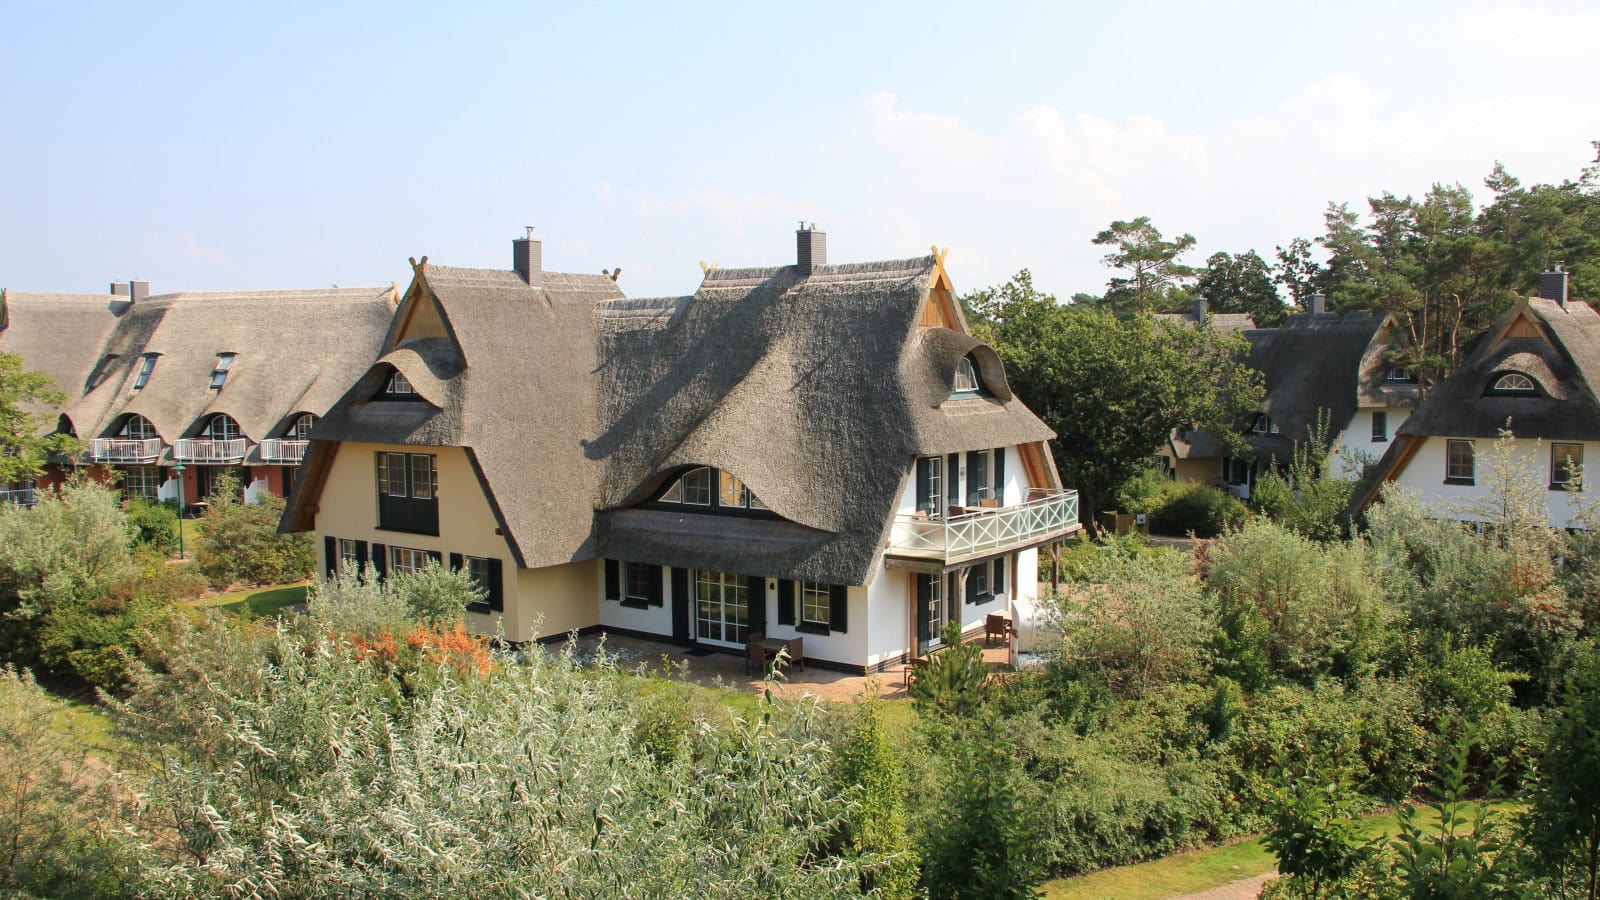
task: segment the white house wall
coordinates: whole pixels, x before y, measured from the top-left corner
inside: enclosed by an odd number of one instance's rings
[[[1358,409],[1342,434],[1338,436],[1334,452],[1332,471],[1336,476],[1346,478],[1360,478],[1364,464],[1376,463],[1388,449],[1401,425],[1408,419],[1413,409],[1405,407]],[[1382,441],[1371,441],[1371,430],[1373,415],[1380,412],[1387,414],[1386,439]]]
[[[910,618],[912,606],[910,593],[912,582],[912,574],[904,570],[888,568],[880,563],[876,575],[864,589],[867,599],[867,649],[866,664],[872,666],[897,658],[907,651],[913,627]]]
[[[622,605],[620,600],[604,598],[604,584],[602,579],[596,594],[600,612],[600,622],[602,626],[658,635],[670,639],[672,635],[671,615],[673,600],[673,581],[670,567],[660,567],[663,589],[663,603],[659,606],[648,606],[642,609]],[[693,618],[693,608],[691,604],[690,609],[691,625]]]
[[[1476,439],[1475,485],[1444,484],[1447,437],[1426,437],[1395,481],[1400,487],[1415,492],[1438,513],[1449,518],[1472,521],[1480,519],[1459,508],[1486,495],[1489,489],[1491,456],[1495,439],[1485,438]],[[1547,488],[1550,478],[1550,442],[1537,442],[1531,439],[1516,439],[1512,455],[1513,465],[1526,466],[1533,472],[1541,489]],[[1568,490],[1545,490],[1551,525],[1558,527],[1568,527],[1574,509],[1573,496]],[[1600,442],[1583,442],[1585,466],[1590,467],[1600,458]],[[1587,492],[1577,495],[1587,499]]]

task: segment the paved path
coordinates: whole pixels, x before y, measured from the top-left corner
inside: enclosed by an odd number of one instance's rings
[[[1270,872],[1251,879],[1242,880],[1203,892],[1185,895],[1174,900],[1255,900],[1259,895],[1266,882],[1276,877],[1276,872]]]

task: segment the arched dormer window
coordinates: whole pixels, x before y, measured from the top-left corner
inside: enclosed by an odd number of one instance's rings
[[[970,397],[979,396],[987,393],[984,383],[978,373],[976,362],[973,356],[969,354],[958,361],[954,376],[951,397]]]
[[[735,476],[728,472],[708,467],[695,467],[672,480],[653,502],[678,507],[700,507],[701,511],[730,513],[752,511],[764,512],[770,509]]]
[[[1507,372],[1497,377],[1490,388],[1490,393],[1499,394],[1522,395],[1537,394],[1537,388],[1531,377],[1519,372]]]
[[[1251,429],[1254,434],[1279,434],[1280,431],[1278,426],[1269,415],[1261,414],[1255,421]]]
[[[219,413],[210,417],[200,435],[201,439],[209,439],[214,441],[235,440],[241,437],[240,428],[236,420],[226,414]]]
[[[146,440],[158,437],[157,431],[151,422],[141,415],[133,414],[126,419],[117,435],[119,437],[131,440]]]
[[[396,369],[391,371],[376,399],[383,400],[390,400],[409,401],[421,399],[414,387],[404,374]]]
[[[318,418],[312,413],[303,413],[295,418],[289,429],[285,433],[285,438],[292,440],[307,440]]]

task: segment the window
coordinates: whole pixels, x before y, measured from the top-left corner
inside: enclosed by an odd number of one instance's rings
[[[437,476],[436,457],[430,454],[380,452],[375,455],[379,512],[379,529],[434,535],[438,534]]]
[[[1385,442],[1388,440],[1387,431],[1387,416],[1386,411],[1376,411],[1372,413],[1371,426],[1371,440],[1374,442]]]
[[[398,547],[390,547],[390,574],[395,575],[409,574],[413,575],[421,572],[432,557],[429,552],[417,549]]]
[[[238,439],[241,433],[238,422],[226,414],[217,414],[211,418],[200,436],[216,441],[233,440]]]
[[[393,372],[386,383],[383,394],[389,399],[412,399],[416,397],[416,391],[407,378],[397,370]]]
[[[650,565],[636,562],[628,562],[623,567],[624,583],[621,597],[626,602],[631,601],[636,604],[648,605],[651,601],[653,577]]]
[[[686,473],[682,479],[682,502],[693,505],[709,506],[711,502],[711,470],[707,468],[699,468]]]
[[[931,518],[937,518],[942,514],[942,510],[945,458],[938,456],[918,458],[916,466],[916,510]]]
[[[1491,391],[1496,393],[1529,394],[1536,392],[1535,384],[1526,374],[1511,372],[1499,376],[1493,384]]]
[[[975,366],[971,357],[963,357],[958,363],[954,377],[953,394],[975,394],[979,392],[981,383],[977,376]]]
[[[1454,484],[1471,485],[1475,483],[1475,462],[1474,443],[1469,440],[1448,440],[1447,445],[1445,483]]]
[[[293,424],[286,434],[287,438],[293,440],[307,440],[317,419],[315,415],[307,413],[299,416],[295,419]]]
[[[720,478],[719,505],[725,508],[741,508],[747,506],[747,492],[739,479],[725,471],[721,471]]]
[[[995,494],[992,482],[992,451],[985,450],[968,453],[968,490],[969,502],[973,500],[992,499]]]
[[[165,479],[160,468],[153,466],[129,466],[124,470],[123,481],[123,496],[125,500],[143,499],[152,502],[157,502],[160,488]]]
[[[968,586],[969,594],[979,598],[985,598],[990,595],[989,578],[989,567],[987,563],[981,563],[970,568],[968,574]]]
[[[365,553],[361,542],[349,539],[340,539],[338,543],[339,561],[339,571],[359,576]]]
[[[655,502],[709,507],[722,511],[742,511],[747,510],[768,511],[769,507],[764,503],[737,477],[728,472],[708,467],[700,467],[689,470],[676,479],[656,498]]]
[[[236,355],[232,353],[221,353],[211,376],[210,388],[219,389],[223,387]]]
[[[1415,381],[1414,377],[1403,365],[1395,364],[1390,364],[1386,370],[1385,381],[1389,382],[1410,383]]]
[[[1552,443],[1551,448],[1551,466],[1550,489],[1582,489],[1583,444],[1571,443]]]
[[[1259,434],[1280,434],[1279,427],[1269,415],[1261,415],[1256,420],[1252,427],[1253,432]]]
[[[156,431],[152,423],[144,417],[139,415],[131,415],[124,424],[120,436],[135,440],[145,440],[157,437]]]
[[[831,619],[832,594],[829,586],[811,582],[800,582],[799,587],[801,619],[803,623],[828,626]]]
[[[158,358],[158,354],[145,354],[141,359],[140,368],[133,386],[133,390],[141,390],[146,386],[152,374]]]

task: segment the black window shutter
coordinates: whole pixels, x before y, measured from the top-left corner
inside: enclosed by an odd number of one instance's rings
[[[647,598],[650,605],[660,606],[664,603],[662,566],[651,566],[647,587]]]
[[[387,549],[385,544],[375,542],[371,544],[372,562],[378,580],[382,580],[386,577],[387,571]]]
[[[463,568],[465,562],[463,554],[453,552],[449,554],[449,567],[451,571],[457,571]]]
[[[960,454],[952,453],[947,456],[946,467],[946,496],[948,505],[960,505],[961,501],[960,488]]]
[[[975,463],[979,456],[979,451],[968,451],[967,456],[967,476],[966,505],[977,507],[979,502],[981,486],[976,478],[979,468]]]
[[[671,611],[671,617],[674,642],[685,645],[690,642],[689,621],[690,602],[688,569],[675,567],[672,569],[671,582],[673,599]]]
[[[994,448],[992,456],[993,460],[992,464],[994,472],[995,496],[999,505],[1004,505],[1005,467],[1005,448]]]
[[[977,579],[973,577],[973,567],[968,569],[965,580],[965,602],[968,604],[974,604],[980,602]],[[987,565],[987,563],[983,563],[979,565]]]
[[[848,628],[848,587],[844,585],[831,585],[830,590],[830,617],[829,628],[830,632],[845,632]]]
[[[925,457],[921,457],[917,459],[915,468],[917,509],[926,511],[936,508],[937,498],[928,495],[928,479],[931,460]]]
[[[356,541],[356,553],[357,575],[359,576],[366,571],[368,561],[368,546],[366,542],[362,541]]]
[[[486,586],[487,600],[491,608],[497,611],[503,610],[503,564],[501,559],[496,557],[487,558],[488,580],[488,585]]]
[[[605,599],[610,600],[620,600],[620,566],[618,561],[613,559],[605,559]]]
[[[992,591],[993,594],[998,595],[1005,591],[1005,585],[1006,557],[1001,557],[993,560]]]
[[[326,577],[330,580],[336,577],[338,558],[338,546],[337,539],[332,536],[325,536],[324,543]]]
[[[749,607],[748,622],[748,632],[766,631],[766,578],[759,576],[751,576],[746,579],[747,585],[747,598]]]
[[[428,551],[428,554],[434,562],[442,566],[443,564],[443,557],[441,552],[437,551]]]
[[[778,625],[795,625],[795,583],[787,578],[779,581],[778,594]]]

